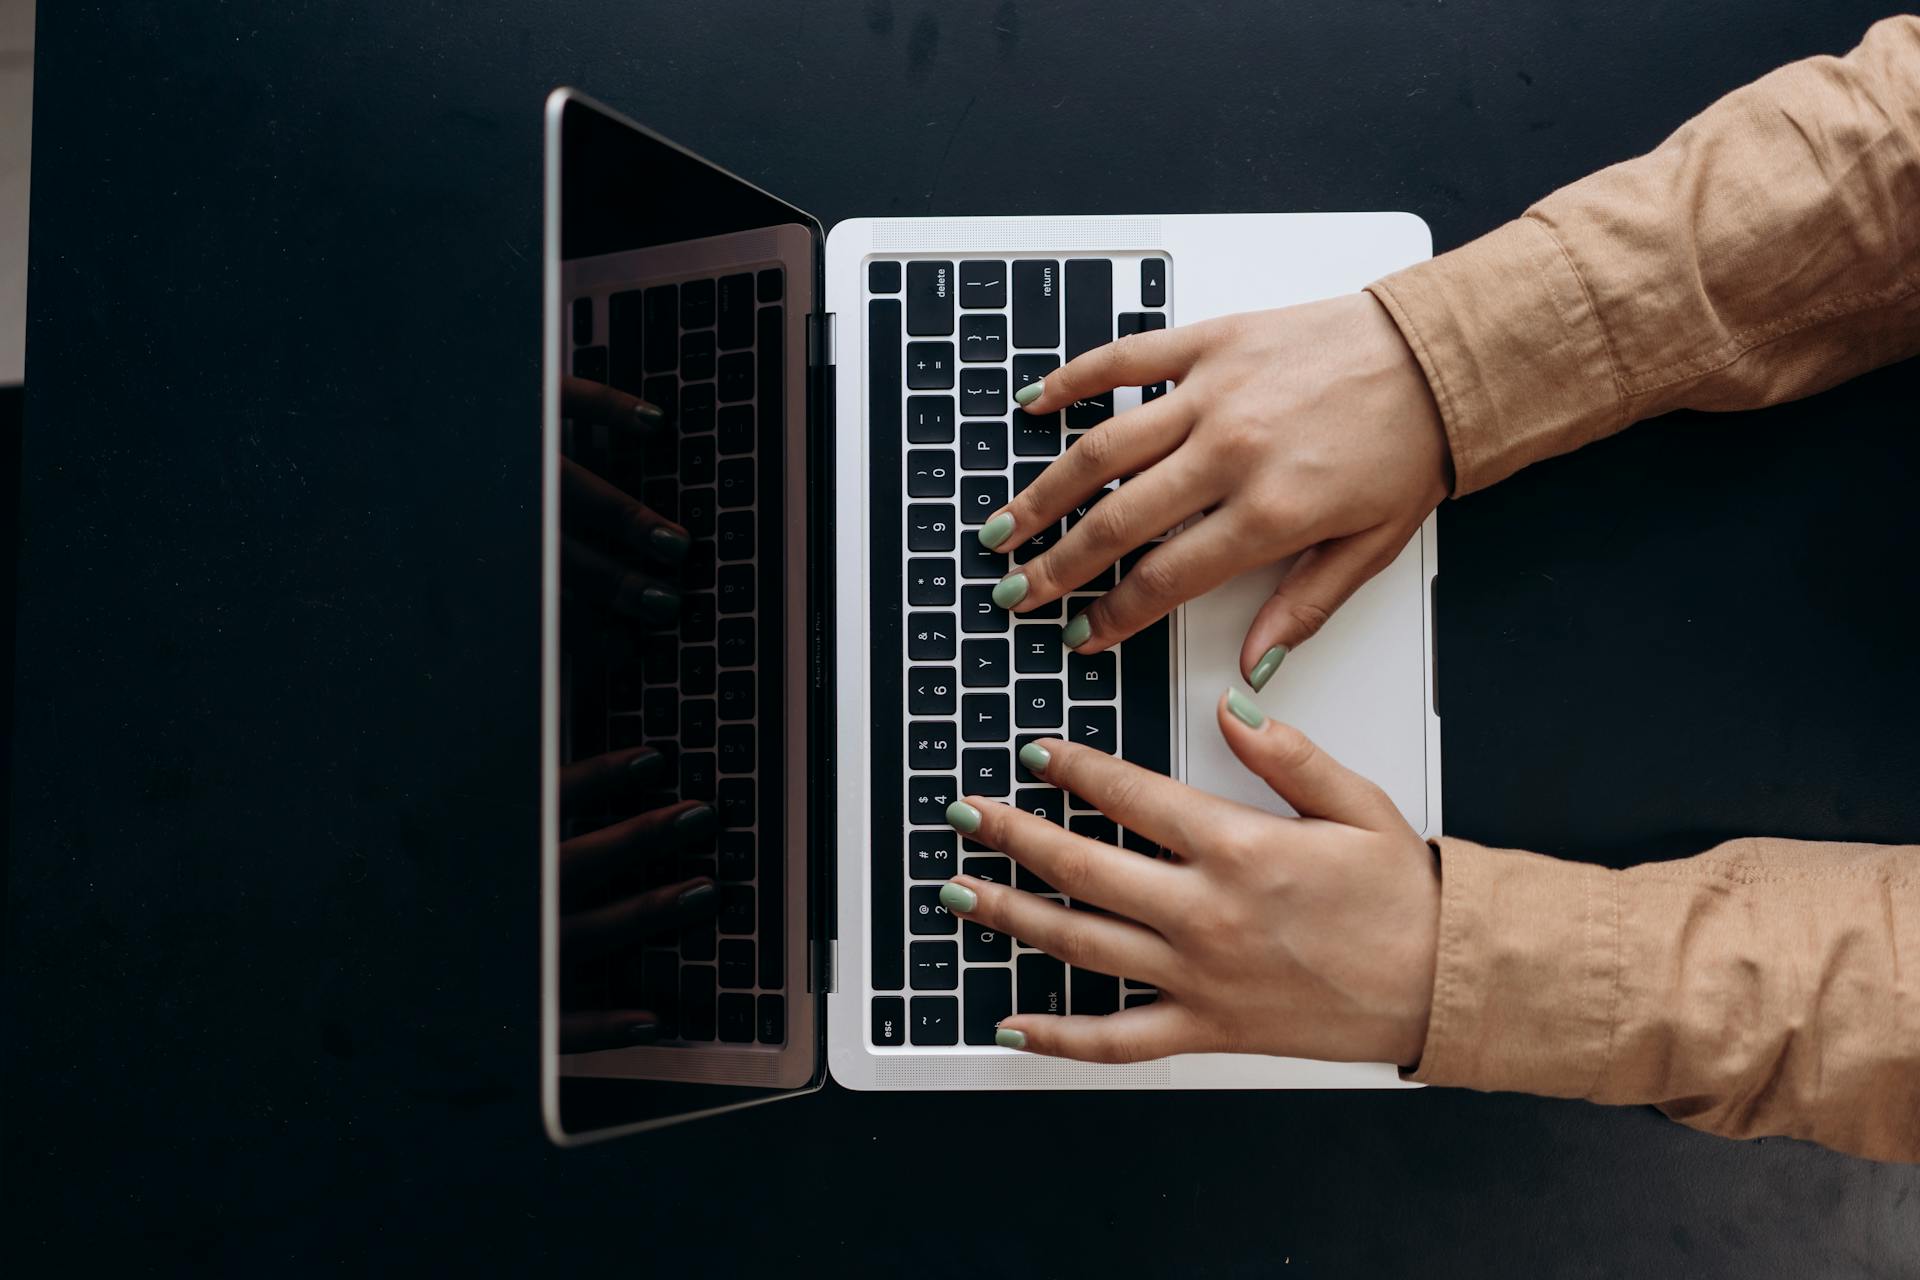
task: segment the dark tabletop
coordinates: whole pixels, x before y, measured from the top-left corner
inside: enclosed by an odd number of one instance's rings
[[[1870,4],[1349,3],[1103,5],[466,3],[62,3],[39,14],[14,786],[5,952],[5,1252],[26,1259],[108,1255],[158,1269],[378,1262],[494,1272],[593,1260],[652,1274],[768,1267],[1189,1274],[1910,1275],[1920,1268],[1920,1168],[1878,1167],[1786,1140],[1738,1144],[1692,1133],[1645,1109],[1471,1094],[822,1095],[656,1137],[567,1153],[549,1148],[536,1120],[536,546],[541,98],[572,82],[822,216],[1406,208],[1426,217],[1442,250],[1485,231],[1555,186],[1647,148],[1715,96],[1793,57],[1848,49],[1875,15]],[[1663,419],[1443,510],[1439,642],[1449,831],[1619,866],[1748,833],[1883,841],[1920,840],[1920,682],[1912,679],[1920,365],[1910,362],[1813,399],[1756,414]]]

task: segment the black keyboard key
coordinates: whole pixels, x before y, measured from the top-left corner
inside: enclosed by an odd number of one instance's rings
[[[1021,680],[1016,683],[1014,696],[1016,723],[1020,728],[1041,729],[1057,728],[1061,723],[1064,699],[1061,681],[1054,679],[1035,678]]]
[[[1061,452],[1061,435],[1057,414],[1034,416],[1023,412],[1014,414],[1012,428],[1012,453],[1020,457],[1056,457]]]
[[[915,770],[929,770],[952,769],[955,765],[957,748],[952,723],[943,721],[911,721],[908,728],[908,765]]]
[[[678,941],[681,956],[684,961],[708,962],[714,960],[716,949],[716,927],[714,922],[710,919],[687,926],[679,932]]]
[[[714,483],[716,471],[715,442],[711,435],[692,435],[681,439],[680,447],[679,477],[684,485],[705,485]]]
[[[711,801],[716,797],[718,767],[716,753],[709,751],[682,751],[679,757],[679,796],[684,799]]]
[[[1076,814],[1068,820],[1068,829],[1074,833],[1104,844],[1117,845],[1119,839],[1117,826],[1112,820],[1098,814]]]
[[[593,340],[593,300],[589,297],[575,298],[571,305],[571,340],[576,345],[592,344]]]
[[[957,696],[955,670],[947,666],[915,666],[909,670],[907,684],[909,713],[918,716],[944,716],[953,714]]]
[[[683,586],[690,590],[713,590],[716,584],[717,572],[716,550],[711,542],[703,540],[695,542],[682,566],[681,577]]]
[[[1060,628],[1052,624],[1023,624],[1015,629],[1013,643],[1014,669],[1022,674],[1047,674],[1061,672],[1063,650],[1060,640]]]
[[[1009,700],[1006,694],[969,694],[962,699],[961,724],[963,740],[969,742],[1003,742],[1010,736],[1012,727],[1009,718]]]
[[[908,620],[908,644],[909,658],[915,661],[945,661],[954,659],[956,651],[956,629],[952,613],[912,613]]]
[[[710,694],[714,691],[716,675],[716,650],[711,646],[690,646],[681,651],[679,691],[684,695],[699,695]]]
[[[1031,485],[1045,470],[1048,464],[1039,462],[1016,462],[1012,469],[1012,496],[1016,497]]]
[[[1053,348],[1060,344],[1059,264],[1055,260],[1015,260],[1012,272],[1012,327],[1014,346],[1022,348]]]
[[[754,514],[750,511],[730,511],[720,515],[717,522],[716,542],[718,555],[723,561],[735,561],[751,559],[754,553]]]
[[[716,973],[713,967],[706,965],[687,965],[680,969],[679,1017],[682,1039],[692,1041],[712,1041],[716,1036]]]
[[[644,695],[642,706],[642,717],[649,736],[674,736],[678,731],[677,717],[679,704],[678,691],[671,687],[649,689]]]
[[[1106,259],[1069,259],[1065,265],[1065,357],[1069,360],[1112,340],[1112,262]]]
[[[966,476],[960,484],[960,516],[963,524],[972,525],[984,524],[989,517],[1008,502],[1007,479],[999,476]]]
[[[717,920],[720,933],[737,935],[754,933],[756,919],[755,894],[752,885],[727,885],[722,887]],[[752,987],[754,967],[751,943],[747,943],[743,952],[735,942],[722,943],[723,986]],[[735,947],[735,958],[745,957],[742,972],[747,976],[741,981],[725,981],[724,970],[727,962],[726,949],[730,946]]]
[[[946,824],[946,808],[960,795],[957,778],[953,776],[915,775],[908,781],[908,821],[916,825]]]
[[[680,372],[682,379],[689,382],[696,382],[714,377],[716,364],[716,349],[713,335],[711,331],[684,334],[681,339]]]
[[[782,268],[775,267],[761,269],[756,276],[756,295],[759,302],[764,303],[779,302],[783,296],[784,286],[784,276]]]
[[[756,818],[755,781],[751,778],[727,778],[720,781],[718,803],[720,819],[723,826],[730,829],[741,829],[753,826]]]
[[[914,390],[948,390],[955,386],[953,343],[949,342],[913,342],[908,344],[906,352],[907,387]]]
[[[961,307],[998,309],[1006,306],[1007,290],[1007,263],[996,260],[966,260],[959,263],[959,298]]]
[[[738,667],[751,665],[755,659],[756,637],[754,622],[747,618],[727,618],[718,623],[718,654],[721,667]]]
[[[1072,1013],[1076,1015],[1101,1015],[1116,1012],[1119,1006],[1119,983],[1115,977],[1075,967],[1072,971],[1071,984]]]
[[[1142,402],[1146,403],[1157,399],[1166,394],[1169,388],[1167,382],[1160,382],[1145,385],[1141,388]]]
[[[914,996],[911,1003],[910,1039],[914,1046],[936,1047],[952,1046],[957,1043],[959,1010],[957,998],[950,996]]]
[[[714,536],[716,525],[717,498],[713,489],[709,487],[700,487],[681,491],[677,519],[696,542],[696,550],[701,542]]]
[[[1012,1015],[1012,972],[1003,968],[969,969],[966,975],[964,1041],[971,1046],[993,1044],[998,1022]]]
[[[1110,419],[1113,415],[1113,394],[1109,391],[1087,398],[1071,402],[1064,411],[1066,427],[1074,429],[1084,429],[1093,427]]]
[[[751,351],[741,351],[727,354],[719,358],[717,369],[717,393],[719,400],[728,402],[751,401],[754,394],[755,359]]]
[[[678,380],[676,375],[670,373],[663,375],[647,377],[641,384],[640,396],[661,409],[668,424],[677,423],[678,403]],[[663,431],[654,433],[648,444],[650,448],[656,445],[665,445],[671,449],[672,433]]]
[[[1164,307],[1166,303],[1166,279],[1167,263],[1165,258],[1151,257],[1140,260],[1140,297],[1143,307]]]
[[[610,295],[608,307],[609,322],[608,329],[610,384],[631,394],[639,394],[644,377],[643,320],[644,304],[642,290],[627,290]]]
[[[1120,707],[1124,723],[1124,757],[1131,762],[1162,775],[1171,774],[1171,717],[1170,622],[1163,618],[1129,638],[1125,645],[1126,659],[1121,672],[1121,694]]]
[[[955,403],[952,395],[916,395],[907,399],[907,437],[910,443],[950,443],[954,438]]]
[[[754,875],[755,859],[754,837],[750,833],[736,832],[721,832],[717,840],[718,864],[718,875],[722,880],[743,881],[752,879]]]
[[[1008,411],[1006,371],[999,368],[968,368],[961,371],[959,377],[959,406],[962,417],[992,417],[1005,415]]]
[[[960,539],[960,561],[962,577],[966,579],[988,579],[996,582],[1007,574],[1010,567],[1010,559],[1007,554],[990,551],[980,544],[977,537],[969,536]]]
[[[1073,698],[1077,701],[1110,701],[1117,695],[1116,654],[1111,649],[1097,654],[1085,655],[1076,652],[1068,655],[1068,678]]]
[[[1009,680],[1009,645],[1006,640],[983,639],[966,641],[962,647],[962,682],[968,689],[1005,689]]]
[[[723,454],[739,454],[752,452],[755,447],[755,428],[753,407],[749,403],[724,406],[718,412],[718,449]]]
[[[969,877],[1000,885],[1011,885],[1014,863],[1010,857],[994,855],[968,857],[963,864],[961,873]]]
[[[1064,794],[1057,789],[1049,788],[1022,788],[1016,794],[1016,807],[1052,822],[1056,825],[1063,825],[1065,820]]]
[[[909,602],[916,606],[950,606],[954,604],[957,573],[954,559],[937,557],[915,557],[909,559],[907,572]]]
[[[1137,312],[1122,312],[1115,318],[1115,328],[1116,338],[1130,336],[1141,332],[1144,327],[1143,313]]]
[[[717,597],[719,610],[723,615],[750,612],[755,608],[755,578],[753,568],[743,565],[729,565],[717,569]]]
[[[680,633],[684,643],[706,643],[714,640],[715,628],[715,598],[713,594],[701,592],[688,594],[682,597],[680,623]]]
[[[1023,953],[1015,959],[1018,984],[1018,1012],[1025,1014],[1063,1014],[1067,1013],[1066,967],[1060,960],[1042,953]]]
[[[678,427],[682,435],[713,431],[715,423],[715,398],[714,389],[710,384],[697,383],[681,389]]]
[[[955,461],[953,451],[944,449],[913,449],[907,453],[908,495],[915,498],[952,497],[955,491]]]
[[[955,298],[953,264],[949,261],[913,261],[906,268],[906,305],[907,333],[917,336],[944,336],[954,333],[954,306]]]
[[[913,879],[932,880],[947,880],[957,872],[957,838],[952,831],[914,830],[908,833],[908,852],[909,872]]]
[[[719,985],[724,988],[753,988],[755,976],[754,947],[750,939],[725,939],[719,944],[718,965]]]
[[[677,1039],[679,999],[679,960],[672,951],[647,950],[642,957],[640,999],[643,1008],[655,1015],[660,1024],[660,1034],[663,1039]]]
[[[960,438],[961,464],[964,469],[973,470],[1000,471],[1006,468],[1008,455],[1008,426],[1003,420],[965,422],[962,426]]]
[[[681,745],[690,749],[706,749],[715,746],[717,731],[716,703],[713,699],[697,698],[688,700],[681,706]]]
[[[917,503],[908,507],[908,549],[919,552],[948,551],[954,550],[956,514],[953,504]]]
[[[958,350],[962,363],[1000,363],[1007,357],[1007,335],[1006,318],[1001,315],[968,315],[961,318],[959,331]]]
[[[1048,354],[1020,354],[1013,357],[1011,389],[1017,391],[1042,378],[1060,367],[1059,356]]]
[[[958,921],[938,900],[939,886],[929,885],[914,885],[909,890],[909,924],[911,932],[916,935],[952,935],[956,933]]]
[[[754,288],[751,273],[740,273],[723,277],[718,281],[717,332],[720,349],[730,351],[750,347],[754,336]]]
[[[962,793],[996,797],[1004,796],[1010,793],[1011,752],[1004,748],[983,749],[977,748],[962,752]]]
[[[911,942],[909,949],[909,975],[911,989],[950,991],[958,988],[960,972],[958,945],[949,941]]]
[[[724,508],[750,506],[755,501],[755,466],[751,459],[737,458],[719,463],[717,490],[719,503]]]
[[[1009,628],[1009,615],[992,601],[992,588],[984,584],[968,584],[961,591],[961,624],[963,632],[988,634],[1005,633]]]
[[[1068,740],[1112,753],[1116,750],[1117,731],[1115,709],[1111,706],[1074,706],[1068,710]]]
[[[787,391],[785,367],[786,355],[784,306],[772,305],[760,308],[756,317],[757,334],[756,351],[757,416],[760,422],[767,425],[776,438],[783,433]]]
[[[574,376],[604,385],[609,379],[608,349],[603,346],[577,348],[573,355],[572,370]]]
[[[677,368],[679,349],[678,316],[678,288],[675,284],[649,288],[645,291],[644,348],[644,368],[649,375]]]
[[[764,993],[759,996],[756,1003],[756,1037],[759,1043],[770,1045],[784,1044],[786,1021],[784,996],[772,993]]]
[[[969,921],[962,921],[962,952],[964,960],[970,963],[985,963],[1004,962],[1011,958],[1011,940],[1005,933],[989,929]],[[1012,1012],[1009,1007],[1002,1017]]]
[[[723,773],[750,773],[755,769],[756,746],[756,733],[752,726],[741,724],[729,724],[719,729],[717,734],[719,767]]]
[[[733,992],[719,996],[718,1038],[722,1043],[752,1043],[754,1039],[754,997],[749,993]]]
[[[876,1047],[896,1047],[906,1044],[906,1033],[905,1000],[898,996],[875,996],[872,1002],[871,1013],[871,1043]],[[898,264],[873,264],[877,266]]]
[[[713,280],[693,280],[682,283],[680,287],[680,324],[682,329],[709,329],[715,322],[715,288]]]
[[[875,261],[868,264],[868,291],[877,294],[893,294],[901,291],[901,263],[886,261]]]

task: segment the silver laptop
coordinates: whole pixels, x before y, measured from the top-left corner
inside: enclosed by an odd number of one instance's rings
[[[550,1136],[571,1144],[803,1093],[832,1077],[849,1089],[1397,1088],[1392,1066],[1211,1054],[1116,1066],[1074,1063],[994,1047],[994,1024],[1014,1012],[1105,1013],[1156,998],[1128,976],[1086,972],[945,913],[936,895],[960,871],[1052,895],[1053,887],[947,827],[944,808],[962,794],[989,794],[1147,856],[1156,849],[1020,770],[1014,753],[1028,737],[1065,736],[1250,804],[1286,810],[1228,751],[1213,720],[1217,692],[1237,681],[1240,638],[1285,565],[1233,581],[1101,656],[1066,654],[1058,628],[1127,563],[1049,608],[1011,618],[988,599],[1007,566],[973,531],[1085,431],[1169,388],[1123,389],[1044,419],[1013,411],[1013,391],[1118,334],[1347,293],[1431,253],[1425,223],[1403,213],[853,219],[833,228],[571,90],[547,100],[544,278],[543,835],[543,1107]],[[1442,825],[1430,605],[1437,553],[1431,517],[1394,564],[1359,592],[1259,699],[1389,792],[1414,828],[1431,835]]]

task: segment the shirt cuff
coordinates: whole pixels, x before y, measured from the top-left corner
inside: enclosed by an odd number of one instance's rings
[[[1423,369],[1443,419],[1453,458],[1456,497],[1484,488],[1537,460],[1569,451],[1626,426],[1626,413],[1604,331],[1581,279],[1554,234],[1534,218],[1521,217],[1451,252],[1384,277],[1367,288],[1389,312]]]
[[[1437,959],[1427,1039],[1419,1064],[1401,1072],[1404,1078],[1427,1084],[1590,1098],[1607,1070],[1618,991],[1618,874],[1601,867],[1556,860],[1528,852],[1487,848],[1444,836],[1433,842],[1440,856],[1442,888]]]

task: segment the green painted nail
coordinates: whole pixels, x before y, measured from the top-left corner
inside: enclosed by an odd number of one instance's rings
[[[638,612],[643,621],[653,625],[669,625],[677,621],[680,610],[680,597],[675,593],[649,585],[641,591]]]
[[[1005,577],[994,587],[991,597],[994,604],[1003,609],[1010,609],[1024,599],[1028,591],[1028,579],[1024,573],[1016,572]]]
[[[676,566],[685,561],[690,549],[690,541],[686,535],[677,530],[663,526],[656,526],[649,532],[649,543],[653,554],[665,564]]]
[[[978,831],[981,821],[981,814],[977,809],[964,801],[956,800],[948,806],[945,816],[950,825],[961,832],[970,834]]]
[[[1019,762],[1030,772],[1037,775],[1042,774],[1050,763],[1050,752],[1037,743],[1027,743],[1020,748],[1018,754]]]
[[[1021,1050],[1025,1049],[1027,1041],[1025,1033],[1017,1029],[1007,1028],[997,1028],[995,1032],[995,1042],[997,1046],[1010,1049]]]
[[[1068,648],[1076,648],[1087,641],[1090,635],[1091,625],[1084,613],[1072,619],[1062,631],[1061,638],[1063,645]]]
[[[1266,651],[1255,665],[1247,681],[1256,692],[1263,689],[1281,665],[1290,650],[1284,645],[1275,645]]]
[[[1265,716],[1252,700],[1233,688],[1227,691],[1227,707],[1230,713],[1249,727],[1257,729],[1265,722]]]
[[[977,895],[971,890],[961,885],[950,882],[941,887],[938,896],[939,902],[951,912],[960,913],[972,912],[977,904]]]
[[[990,551],[996,549],[1006,540],[1013,530],[1015,521],[1011,513],[1003,512],[991,518],[978,532],[978,538],[981,544]]]
[[[1014,392],[1013,398],[1018,405],[1025,406],[1030,404],[1041,396],[1044,386],[1044,379],[1037,379]]]

